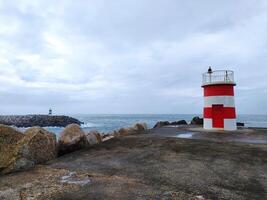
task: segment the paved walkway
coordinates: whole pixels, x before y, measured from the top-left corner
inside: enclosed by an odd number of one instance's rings
[[[241,142],[250,143],[263,144],[267,144],[267,129],[259,128],[242,128],[235,131],[211,131],[205,130],[201,127],[193,126],[166,126],[168,127],[164,127],[156,129],[152,129],[149,133],[154,134],[157,136],[166,137],[170,137],[185,138],[190,139],[207,140],[221,142]]]

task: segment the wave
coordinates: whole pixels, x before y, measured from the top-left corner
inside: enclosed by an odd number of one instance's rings
[[[97,127],[101,127],[102,125],[88,122],[85,123],[80,126],[83,128],[88,128]]]

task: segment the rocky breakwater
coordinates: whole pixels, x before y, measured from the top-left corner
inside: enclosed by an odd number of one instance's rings
[[[33,127],[28,129],[23,133],[11,127],[4,125],[0,125],[0,174],[8,174],[14,172],[26,170],[32,168],[37,164],[41,164],[54,159],[59,156],[82,149],[88,148],[111,139],[116,137],[120,137],[135,134],[145,133],[147,129],[146,124],[137,124],[129,128],[122,128],[117,131],[112,132],[108,134],[101,134],[96,131],[91,131],[87,133],[82,130],[78,124],[70,124],[61,133],[58,142],[56,139],[56,135],[40,127]]]
[[[172,126],[183,125],[187,125],[187,122],[184,120],[179,120],[177,121],[172,122],[166,121],[160,121],[155,124],[153,128],[158,128],[166,126]]]
[[[19,127],[31,127],[36,126],[45,127],[50,126],[65,127],[70,124],[76,124],[80,125],[84,123],[74,118],[68,116],[44,115],[3,115],[1,116],[0,117],[0,124]]]
[[[63,131],[60,135],[58,143],[58,153],[59,155],[63,155],[72,152],[82,149],[87,148],[100,143],[104,142],[113,138],[118,137],[126,136],[130,135],[143,133],[148,130],[146,124],[138,123],[132,127],[126,128],[122,128],[106,134],[102,134],[97,131],[94,130],[87,133],[86,133],[81,129],[79,125],[75,124],[68,125]]]
[[[180,120],[172,122],[166,121],[160,121],[155,124],[153,128],[159,128],[167,126],[179,126],[190,125],[188,126],[192,125],[199,126],[201,125],[202,127],[204,122],[203,118],[199,117],[200,116],[197,116],[193,117],[189,125],[185,120]],[[238,122],[236,123],[238,127],[244,127],[245,125],[245,124],[241,122]]]

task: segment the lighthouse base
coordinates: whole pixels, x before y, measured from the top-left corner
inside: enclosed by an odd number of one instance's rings
[[[216,125],[213,121],[213,119],[205,118],[204,119],[204,127],[202,128],[209,130],[225,130],[230,131],[237,130],[236,121],[236,119],[224,119],[223,124],[223,126],[216,126]]]

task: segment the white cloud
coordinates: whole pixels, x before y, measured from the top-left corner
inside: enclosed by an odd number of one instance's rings
[[[22,112],[32,112],[28,110],[32,105],[33,111],[44,110],[52,104],[59,108],[63,112],[116,113],[146,112],[150,113],[165,112],[175,112],[194,113],[202,108],[201,73],[210,65],[220,68],[228,67],[236,71],[238,103],[242,113],[262,113],[260,107],[245,105],[244,101],[252,103],[256,99],[267,99],[266,93],[260,92],[267,84],[266,78],[267,72],[265,65],[267,58],[266,52],[267,42],[266,36],[267,32],[267,6],[266,1],[213,1],[207,0],[199,2],[193,1],[178,1],[170,0],[165,2],[148,0],[144,1],[118,1],[114,2],[106,1],[37,1],[22,0],[18,1],[0,1],[0,93],[2,104],[0,108],[6,112],[15,113],[18,108]],[[164,109],[161,105],[170,105]],[[152,103],[149,99],[156,99]]]

